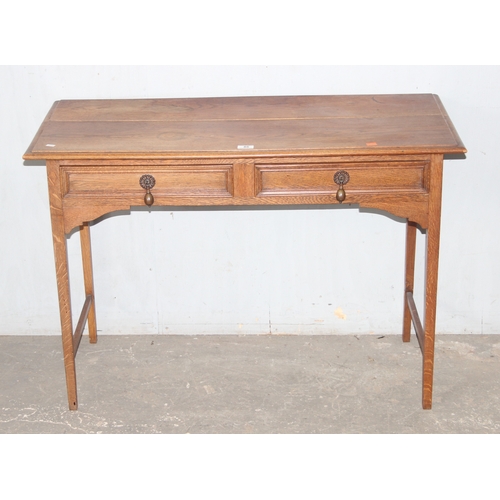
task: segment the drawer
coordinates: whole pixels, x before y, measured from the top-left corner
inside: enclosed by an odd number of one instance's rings
[[[339,187],[333,179],[337,171],[346,171],[349,175],[349,179],[344,189],[352,194],[403,192],[426,192],[426,178],[428,162],[420,161],[416,162],[388,162],[346,163],[342,162],[322,164],[262,164],[256,165],[256,192],[259,197],[271,196],[328,195],[335,195]]]
[[[144,195],[146,191],[140,184],[141,177],[146,174],[154,177],[154,186],[151,190],[156,200],[160,201],[162,197],[231,197],[233,192],[233,165],[211,165],[175,166],[150,166],[146,165],[122,166],[78,166],[62,167],[64,172],[62,191],[65,197],[82,197],[86,198],[99,197],[111,198],[115,197],[136,198]]]

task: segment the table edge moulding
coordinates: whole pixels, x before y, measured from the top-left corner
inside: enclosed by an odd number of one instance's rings
[[[68,401],[70,410],[78,409],[75,358],[86,324],[91,343],[97,342],[95,303],[89,223],[108,213],[137,206],[190,207],[231,206],[350,205],[381,210],[407,220],[403,328],[403,341],[409,342],[412,323],[423,355],[422,407],[429,410],[432,405],[435,326],[440,228],[443,158],[463,157],[466,150],[438,96],[431,94],[381,95],[228,97],[214,98],[64,100],[55,102],[23,157],[27,160],[44,160],[46,164]],[[85,293],[86,297],[79,321],[73,331],[66,237],[76,228],[80,230]],[[424,314],[421,320],[413,298],[416,237],[417,227],[426,234],[425,289]]]

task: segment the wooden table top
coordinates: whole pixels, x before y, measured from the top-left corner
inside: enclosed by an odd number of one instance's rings
[[[408,94],[401,95],[293,96],[151,99],[81,100],[63,100],[55,102],[23,158],[27,160],[40,159],[70,159],[143,158],[213,156],[242,157],[268,155],[380,154],[461,153],[467,152],[437,95],[428,94]]]

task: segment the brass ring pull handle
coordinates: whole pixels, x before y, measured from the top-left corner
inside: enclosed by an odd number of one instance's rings
[[[341,203],[345,200],[346,196],[345,190],[344,190],[343,186],[349,182],[350,178],[348,172],[342,170],[336,172],[334,176],[334,182],[339,185],[339,189],[337,191],[336,196],[337,202]]]
[[[147,206],[151,206],[154,202],[154,198],[150,190],[154,187],[156,181],[154,177],[150,174],[146,174],[142,175],[139,181],[140,186],[147,191],[144,197],[144,201]]]

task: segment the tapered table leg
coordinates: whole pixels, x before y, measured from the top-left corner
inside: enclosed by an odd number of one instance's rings
[[[47,161],[47,169],[49,192],[51,218],[58,293],[64,362],[67,388],[68,402],[70,410],[76,410],[78,406],[77,396],[75,362],[75,355],[73,341],[73,332],[69,278],[66,235],[64,229],[60,175],[58,162],[54,161]]]
[[[432,405],[433,375],[434,367],[434,353],[437,295],[439,250],[440,236],[441,204],[443,160],[443,155],[432,155],[431,160],[431,165],[429,179],[429,220],[426,239],[425,306],[424,331],[423,362],[423,380],[422,403],[424,409],[430,409]]]
[[[90,231],[90,230],[87,222],[80,227],[80,235],[82,255],[83,269],[85,292],[85,296],[91,296],[92,299],[87,321],[89,332],[89,339],[91,343],[96,343],[97,341],[96,313],[95,312],[95,300],[93,278]]]
[[[416,223],[409,221],[407,222],[406,237],[406,247],[405,270],[405,283],[404,306],[404,311],[403,328],[402,339],[405,343],[410,341],[411,327],[412,319],[407,300],[407,293],[409,292],[413,293],[414,289],[414,275],[415,265],[416,243]]]

